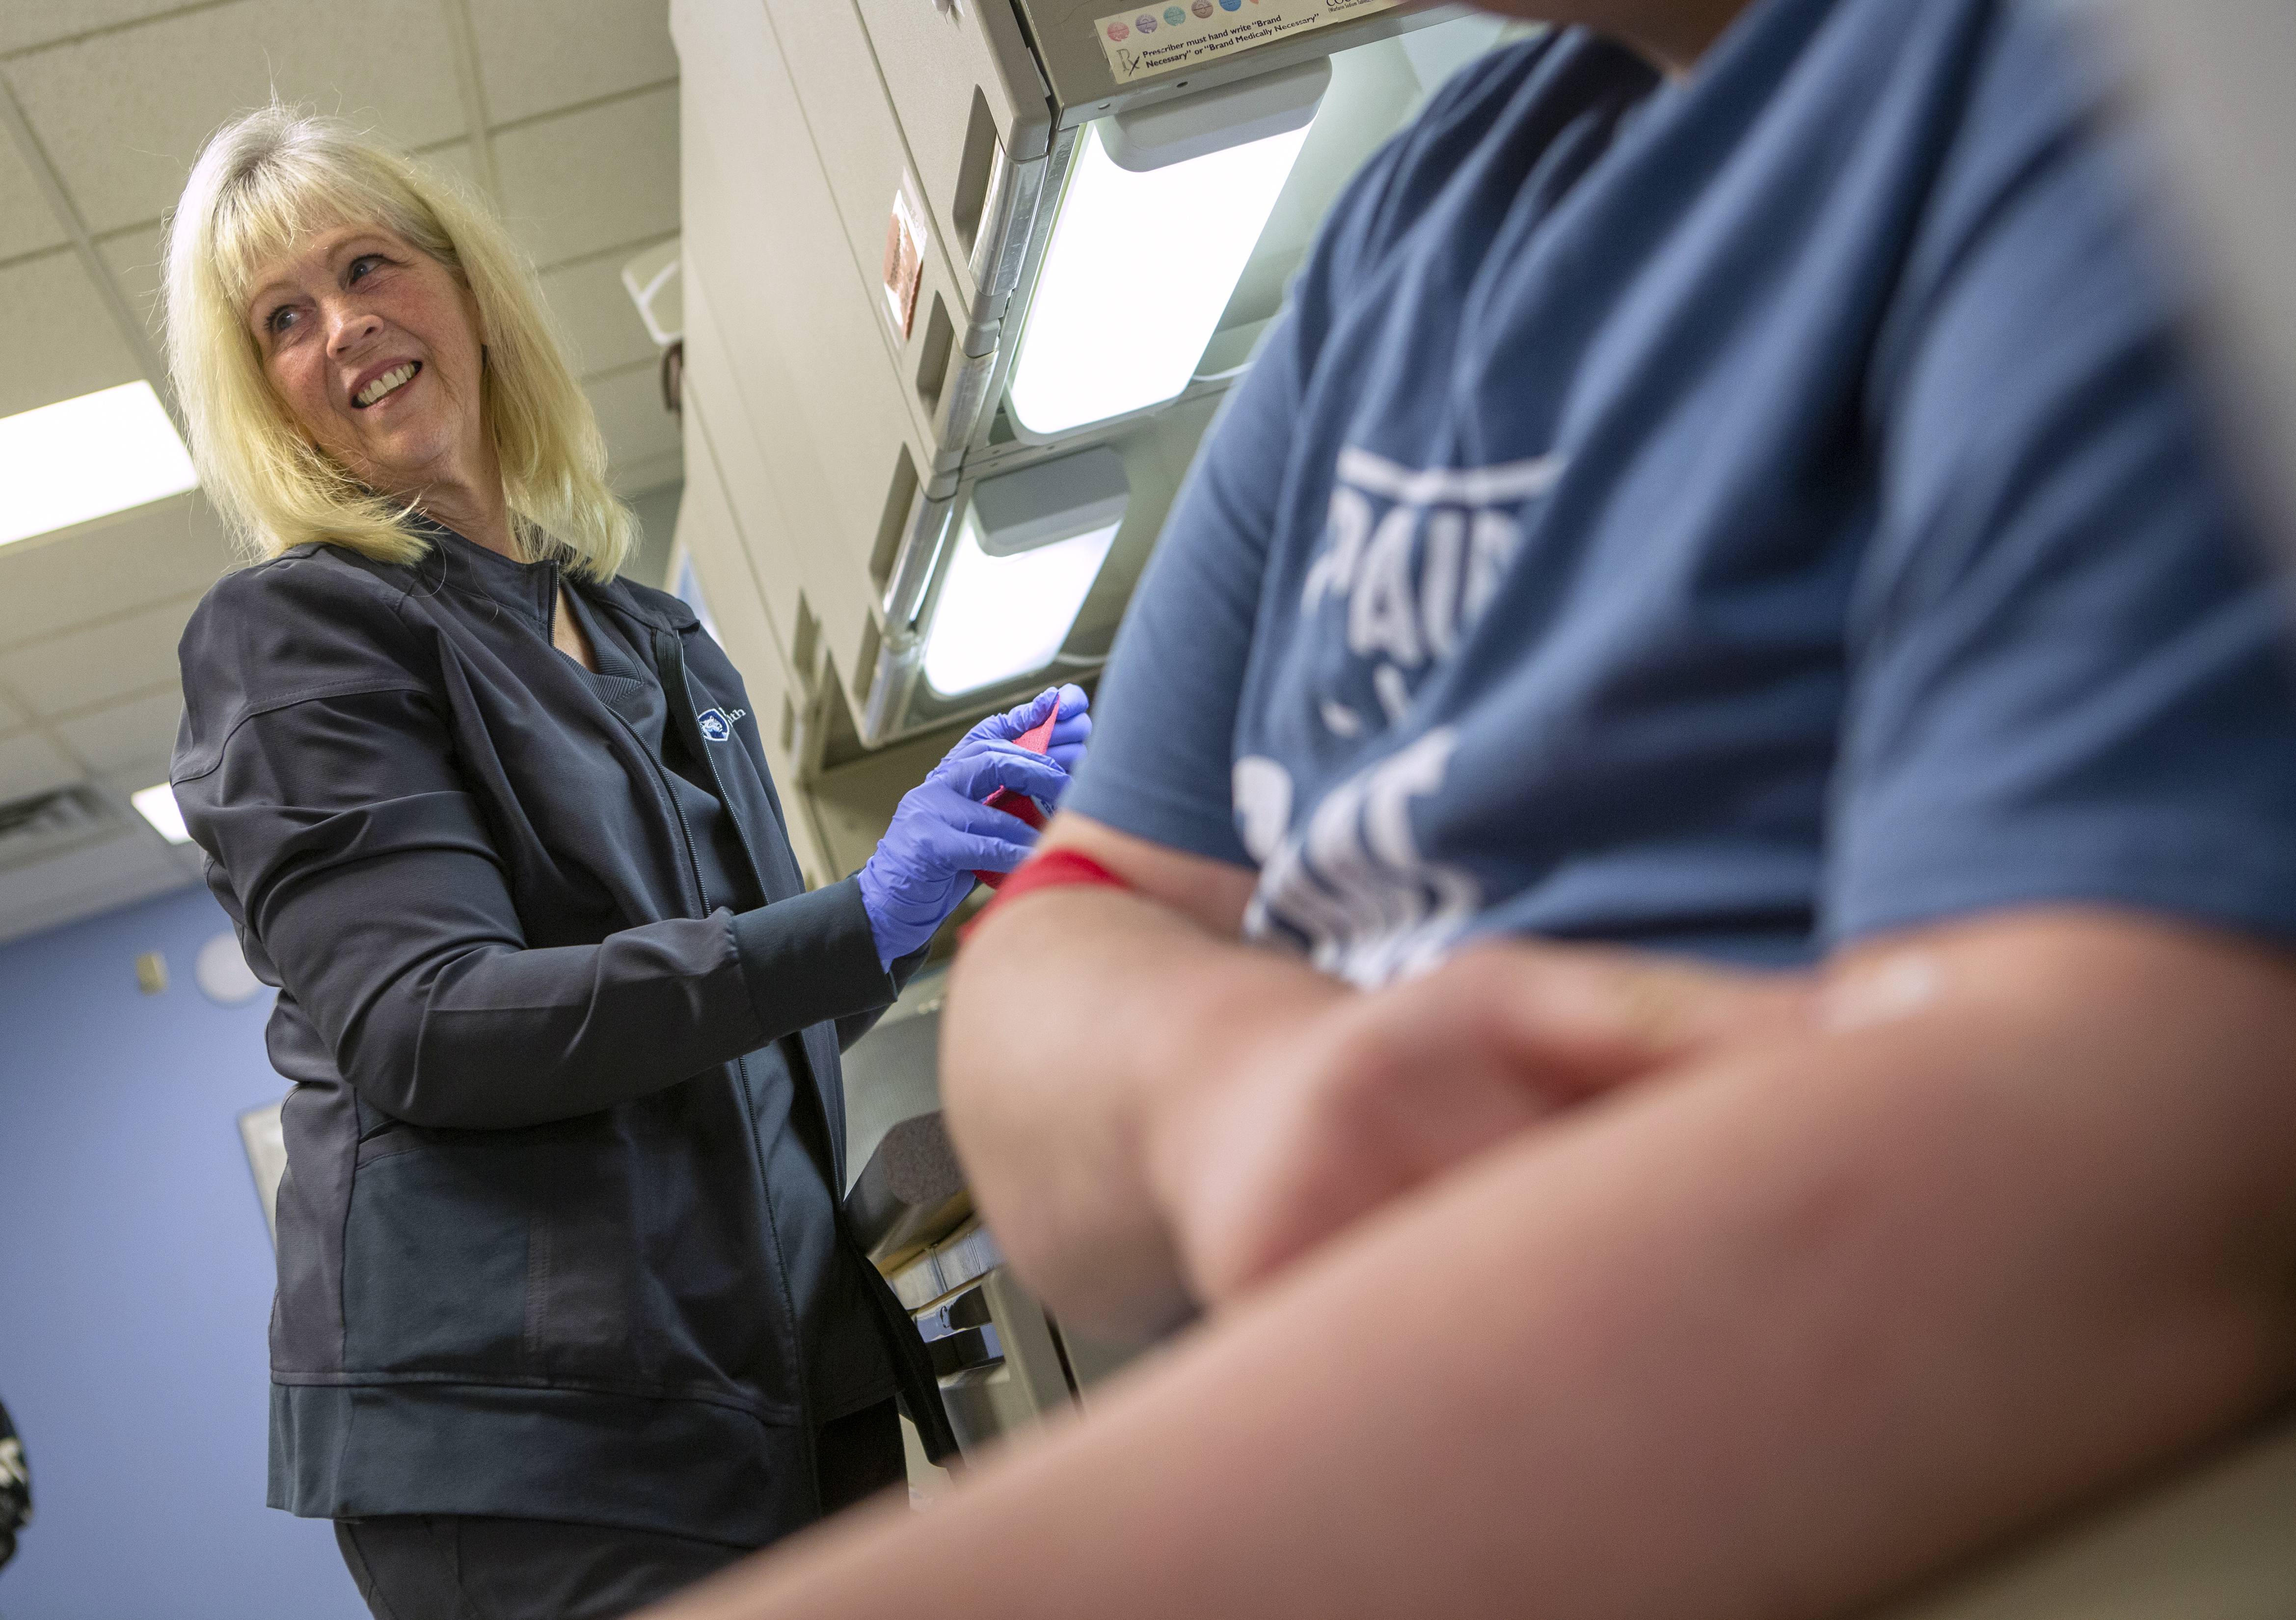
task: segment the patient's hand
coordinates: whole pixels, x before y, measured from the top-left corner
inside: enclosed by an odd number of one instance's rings
[[[1507,943],[1474,946],[1429,974],[1374,992],[1343,996],[1239,1043],[1229,1064],[1177,1084],[1158,1101],[1144,1133],[1148,1180],[1163,1210],[1192,1292],[1210,1305],[1233,1297],[1353,1221],[1576,1102],[1713,1047],[1804,1025],[1811,1015],[1811,981],[1797,977],[1726,972],[1611,949]]]

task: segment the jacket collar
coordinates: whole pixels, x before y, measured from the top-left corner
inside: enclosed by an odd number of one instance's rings
[[[419,573],[430,576],[446,587],[481,598],[526,618],[546,634],[554,616],[554,595],[561,574],[555,559],[529,563],[513,560],[470,540],[451,528],[417,512],[410,524],[433,542],[430,555],[416,565]]]
[[[434,541],[432,554],[418,569],[447,586],[487,600],[526,617],[546,634],[554,616],[554,592],[562,582],[598,605],[620,611],[651,627],[678,632],[698,622],[685,603],[655,592],[640,593],[621,577],[602,585],[567,574],[557,558],[521,563],[475,543],[445,525],[417,512],[413,524]]]

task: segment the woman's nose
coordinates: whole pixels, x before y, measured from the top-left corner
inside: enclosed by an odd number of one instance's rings
[[[333,321],[329,347],[331,353],[339,355],[347,352],[379,331],[381,323],[379,316],[363,309],[340,313]]]

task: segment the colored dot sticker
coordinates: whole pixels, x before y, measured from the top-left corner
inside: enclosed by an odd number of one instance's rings
[[[1131,30],[1127,25],[1121,22],[1116,22],[1109,25],[1106,31],[1109,38],[1113,42],[1119,42],[1129,37]]]
[[[1167,6],[1164,15],[1164,20],[1168,24],[1175,27],[1180,26],[1186,20],[1186,13],[1179,5]]]
[[[1212,15],[1215,8],[1212,0],[1195,0],[1191,9],[1198,19],[1208,19]]]
[[[1152,34],[1160,25],[1152,15],[1144,13],[1135,20],[1135,26],[1139,33],[1143,35]]]
[[[1232,12],[1240,9],[1243,0],[1218,0],[1222,8]]]

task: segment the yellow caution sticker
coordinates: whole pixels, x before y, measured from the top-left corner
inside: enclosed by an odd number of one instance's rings
[[[1098,19],[1093,25],[1116,82],[1123,84],[1228,56],[1275,41],[1370,13],[1396,9],[1404,0],[1174,0],[1168,4],[1147,4]]]

